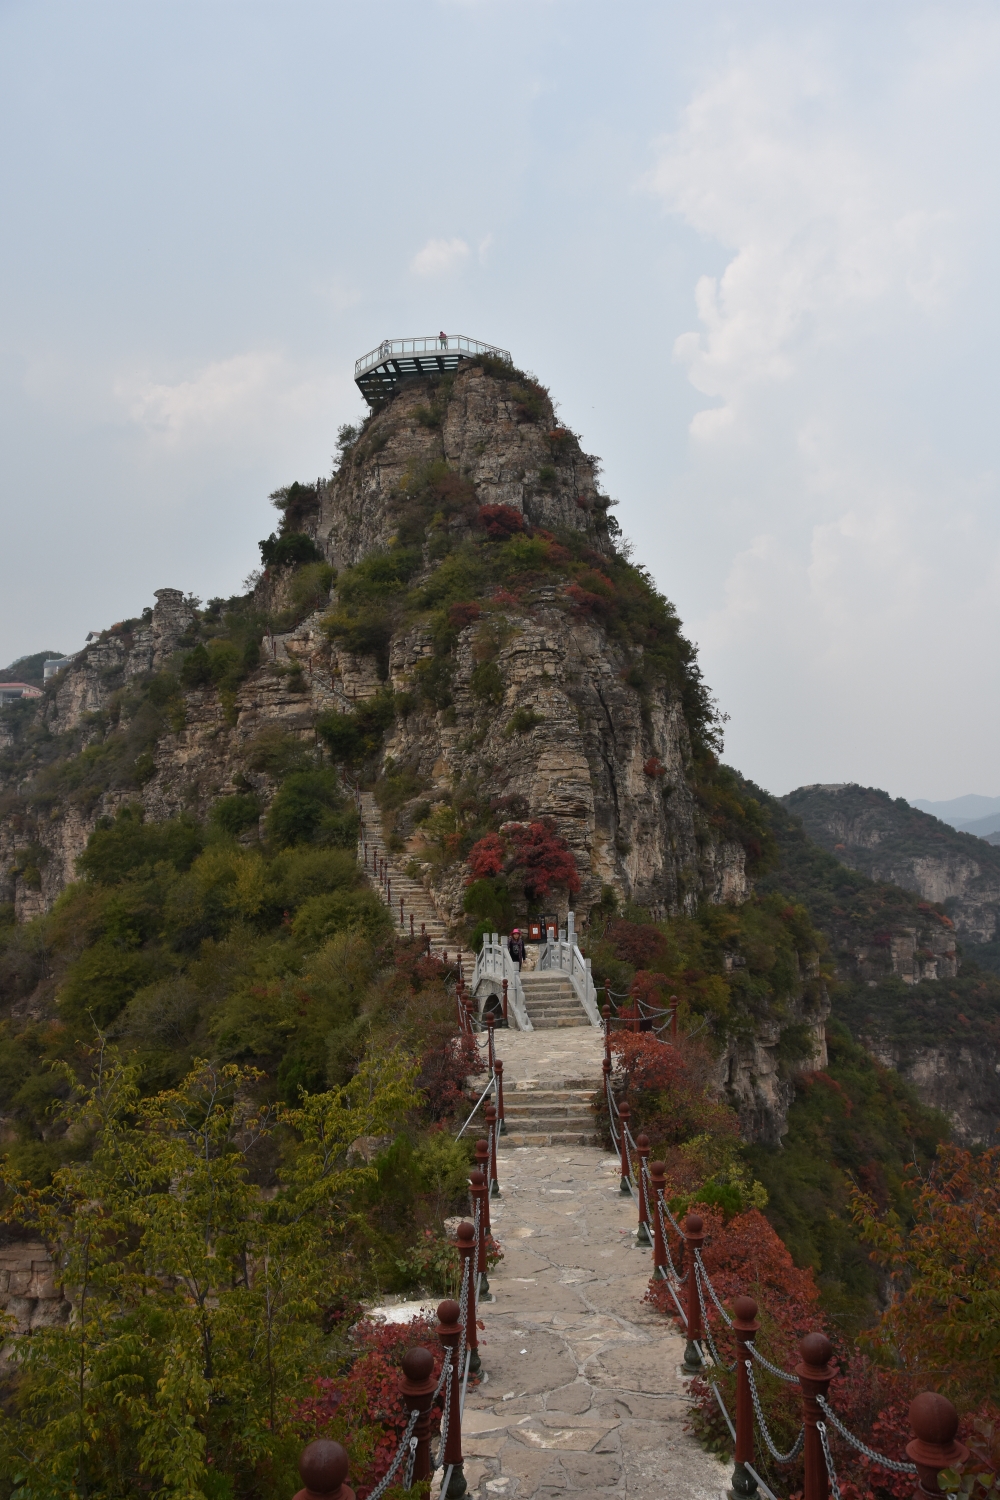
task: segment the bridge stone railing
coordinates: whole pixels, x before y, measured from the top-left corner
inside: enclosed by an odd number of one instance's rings
[[[575,915],[571,910],[567,918],[567,927],[556,932],[554,928],[547,928],[547,939],[541,950],[538,967],[539,971],[560,972],[566,974],[593,1027],[602,1030],[602,1019],[600,1013],[596,988],[592,976],[590,959],[584,958],[576,942],[575,925]]]

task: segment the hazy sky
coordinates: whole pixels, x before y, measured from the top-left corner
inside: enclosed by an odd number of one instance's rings
[[[382,338],[448,330],[500,343],[547,384],[589,451],[601,454],[622,527],[699,644],[704,674],[729,718],[726,759],[777,793],[804,782],[861,780],[913,798],[1000,792],[996,647],[1000,608],[997,416],[1000,11],[995,4],[620,3],[550,0],[217,3],[0,0],[0,494],[5,518],[0,663],[41,648],[78,649],[87,630],[139,612],[163,584],[208,596],[238,590],[275,518],[266,497],[279,484],[329,473],[337,426],[360,413],[352,362]]]

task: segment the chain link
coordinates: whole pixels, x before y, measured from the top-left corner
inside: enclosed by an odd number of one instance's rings
[[[841,1494],[829,1445],[825,1422],[817,1421],[816,1426],[820,1439],[829,1480],[831,1494],[834,1500],[841,1500]]]
[[[913,1474],[917,1472],[916,1467],[913,1463],[892,1460],[871,1448],[850,1432],[829,1405],[823,1396],[819,1395],[816,1398],[818,1404],[837,1432],[867,1458],[889,1471],[902,1474]]]
[[[408,1448],[419,1414],[418,1409],[410,1412],[408,1425],[392,1463],[389,1469],[380,1481],[369,1493],[368,1500],[379,1500],[388,1488]]]
[[[410,1451],[405,1472],[404,1483],[404,1488],[408,1491],[412,1488],[413,1474],[418,1443],[417,1437],[411,1437],[409,1443]]]
[[[745,1363],[754,1408],[761,1433],[772,1456],[780,1465],[792,1462],[798,1455],[804,1443],[805,1432],[804,1425],[800,1430],[792,1447],[787,1454],[781,1454],[774,1444],[766,1424],[752,1371],[752,1362],[748,1360]],[[838,1493],[835,1500],[841,1500]]]
[[[712,1300],[727,1327],[733,1328],[733,1321],[721,1303],[711,1282],[703,1262],[700,1250],[696,1248],[694,1252],[694,1259],[699,1269],[700,1276],[708,1290]]]
[[[695,1281],[701,1313],[702,1325],[711,1356],[715,1364],[720,1368],[730,1372],[736,1368],[736,1361],[727,1366],[720,1356],[716,1347],[707,1313],[702,1286],[704,1272],[702,1267],[702,1275],[698,1271],[699,1262],[696,1258],[695,1267]]]
[[[689,1271],[685,1271],[683,1275],[679,1274],[673,1261],[667,1232],[664,1222],[664,1210],[665,1206],[661,1196],[657,1195],[656,1205],[659,1219],[664,1249],[670,1273],[678,1285],[684,1285],[688,1279]]]
[[[748,1342],[745,1347],[752,1356],[763,1368],[776,1377],[788,1383],[797,1383],[798,1377],[785,1371],[770,1362],[758,1351],[753,1342]]]
[[[442,1411],[440,1430],[440,1439],[437,1457],[432,1464],[432,1471],[442,1467],[446,1448],[451,1405],[452,1383],[449,1378],[445,1386],[445,1393]],[[449,1357],[445,1362],[445,1370],[451,1374],[450,1350]]]

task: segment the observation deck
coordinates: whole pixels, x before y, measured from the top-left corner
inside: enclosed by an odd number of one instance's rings
[[[355,367],[355,381],[369,405],[374,406],[392,394],[402,379],[411,376],[453,372],[462,361],[485,355],[513,364],[510,353],[504,349],[463,336],[441,334],[437,336],[384,340],[379,346],[357,360]]]

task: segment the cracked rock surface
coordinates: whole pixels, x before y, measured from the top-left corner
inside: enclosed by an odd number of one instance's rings
[[[480,1345],[486,1381],[469,1390],[463,1424],[466,1481],[482,1500],[558,1495],[644,1496],[681,1495],[698,1500],[720,1500],[727,1488],[730,1470],[700,1448],[684,1425],[689,1402],[680,1367],[685,1343],[665,1319],[642,1301],[651,1271],[650,1251],[634,1246],[635,1214],[631,1198],[620,1195],[618,1161],[592,1146],[570,1149],[522,1147],[503,1152],[500,1197],[491,1201],[492,1224],[505,1253],[491,1280],[492,1302],[482,1302]]]

